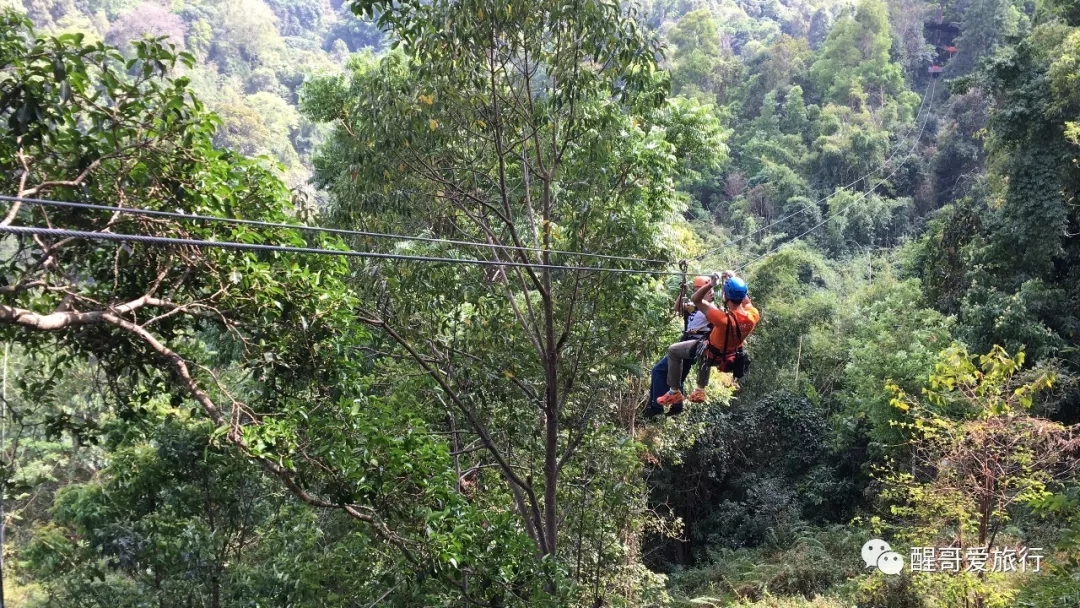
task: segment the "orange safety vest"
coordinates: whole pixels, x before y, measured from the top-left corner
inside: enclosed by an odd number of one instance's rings
[[[760,320],[760,313],[754,306],[740,307],[732,311],[725,311],[715,308],[707,311],[707,318],[713,324],[713,328],[709,335],[707,352],[709,359],[720,362],[721,371],[728,371],[734,360],[736,351],[741,348],[749,334],[753,331]]]

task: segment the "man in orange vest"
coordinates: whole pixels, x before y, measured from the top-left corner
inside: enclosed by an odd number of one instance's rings
[[[760,321],[760,313],[751,303],[745,281],[737,277],[723,279],[717,274],[713,274],[711,283],[700,288],[692,295],[691,301],[706,317],[713,327],[709,335],[703,365],[716,365],[724,372],[731,371],[736,353]],[[668,350],[668,393],[658,398],[656,402],[662,406],[670,405],[674,407],[682,403],[684,399],[679,387],[685,360],[694,359],[700,344],[695,340],[688,340],[671,345]],[[705,300],[706,294],[714,287],[721,284],[725,310]],[[700,383],[690,396],[692,402],[705,401],[704,386]]]

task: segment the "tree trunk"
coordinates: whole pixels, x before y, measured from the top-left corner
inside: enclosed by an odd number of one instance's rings
[[[554,317],[555,312],[552,297],[551,268],[545,268],[542,273],[544,316],[545,362],[545,408],[546,414],[544,517],[547,553],[552,556],[556,556],[557,526],[558,439],[559,423],[558,366],[559,357],[557,350]],[[543,264],[550,265],[552,197],[550,176],[545,176],[543,184]]]

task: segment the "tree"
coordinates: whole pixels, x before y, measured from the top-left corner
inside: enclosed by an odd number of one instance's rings
[[[680,53],[688,53],[694,50],[699,50],[709,56],[717,56],[720,52],[720,38],[716,22],[708,9],[699,9],[685,14],[671,31],[668,36],[669,41],[677,47]]]
[[[978,178],[983,174],[986,157],[985,146],[980,134],[987,126],[991,101],[982,89],[975,88],[961,95],[952,95],[940,113],[942,126],[937,134],[936,151],[932,164],[935,206],[941,206],[968,196],[975,196],[981,184]]]
[[[321,24],[323,3],[313,0],[269,0],[267,3],[274,12],[278,20],[278,28],[281,35],[286,36],[297,36],[318,30]]]
[[[988,63],[980,82],[995,101],[989,120],[988,154],[991,179],[985,204],[992,211],[984,216],[984,232],[970,241],[971,266],[966,275],[971,284],[960,305],[961,337],[974,348],[987,349],[995,343],[1015,351],[1023,346],[1035,362],[1062,355],[1076,369],[1075,351],[1078,295],[1076,261],[1080,255],[1076,234],[1080,216],[1073,201],[1080,190],[1080,169],[1074,161],[1076,146],[1069,141],[1068,126],[1080,106],[1073,84],[1077,73],[1076,30],[1048,24],[1013,46],[1004,48]],[[1076,420],[1076,407],[1068,404],[1062,419]]]
[[[984,230],[979,211],[971,199],[962,199],[955,204],[943,208],[931,218],[921,238],[912,250],[913,266],[925,289],[926,302],[935,308],[947,314],[956,314],[959,310],[961,302],[970,286],[970,270],[973,247]]]
[[[899,63],[905,73],[914,74],[921,72],[925,73],[925,66],[930,58],[930,51],[924,33],[925,23],[931,13],[929,5],[922,0],[904,0],[900,2],[888,3],[889,19],[892,29],[892,34]]]
[[[341,258],[225,251],[217,248],[118,245],[96,239],[22,234],[3,263],[0,296],[0,333],[58,370],[91,357],[109,380],[108,396],[121,412],[157,398],[188,409],[215,429],[210,437],[235,458],[249,460],[307,506],[348,518],[377,546],[390,584],[403,597],[434,603],[465,594],[503,603],[535,591],[543,565],[534,562],[524,539],[499,513],[478,514],[457,489],[448,442],[430,432],[408,403],[364,394],[371,368],[361,352],[371,336],[354,318],[360,302],[344,283],[348,268]],[[168,79],[166,69],[193,59],[147,41],[135,42],[135,58],[125,61],[119,52],[102,44],[85,45],[79,36],[36,38],[24,19],[5,12],[0,33],[1,115],[13,136],[0,139],[0,187],[24,197],[82,198],[134,207],[281,222],[292,220],[292,203],[284,184],[259,163],[211,145],[216,121],[188,91],[186,78]],[[14,203],[0,223],[3,230],[49,225],[96,233],[342,248],[340,240],[310,237],[290,229],[255,231],[238,225],[200,224],[120,213],[106,214]],[[24,397],[31,404],[47,397],[56,387],[52,381],[30,384]],[[489,584],[469,587],[468,572]],[[102,96],[112,101],[108,108],[96,102]]]
[[[385,46],[385,37],[382,31],[369,19],[361,19],[346,10],[341,13],[338,18],[330,27],[324,39],[323,48],[330,50],[340,41],[352,52],[359,52],[365,49],[382,50]]]
[[[819,55],[809,71],[817,93],[828,101],[842,105],[854,104],[860,95],[867,95],[866,102],[872,107],[880,107],[901,93],[904,85],[900,66],[892,61],[890,55],[892,41],[886,5],[879,0],[862,0],[853,14],[841,17],[833,27]]]
[[[765,96],[774,91],[786,89],[795,79],[804,77],[806,69],[812,59],[812,53],[806,39],[796,38],[784,34],[776,38],[773,44],[754,55],[747,62],[747,71],[749,75],[744,85],[742,115],[751,118],[760,114]]]
[[[803,89],[798,85],[794,85],[787,92],[784,99],[783,114],[780,125],[783,132],[790,134],[803,135],[807,133],[809,122],[806,106],[804,100]]]
[[[284,51],[284,45],[277,28],[277,17],[265,3],[257,0],[224,0],[213,15],[217,21],[213,37],[210,41],[209,58],[219,63],[226,73],[245,73],[251,69],[262,65],[277,66]]]
[[[894,385],[894,406],[906,413],[905,429],[910,433],[911,462],[894,467],[885,477],[886,499],[893,502],[892,513],[901,517],[899,528],[907,539],[930,546],[992,547],[1019,506],[1043,500],[1080,468],[1080,441],[1072,428],[1027,414],[1036,398],[1055,384],[1057,374],[1045,368],[1023,372],[1024,352],[1011,357],[999,346],[986,355],[972,357],[963,346],[955,345],[942,352],[920,400],[911,397]],[[970,586],[959,588],[960,597],[951,598],[955,602],[972,599],[977,607],[985,605],[990,588],[969,571],[957,575],[971,580]]]
[[[718,26],[708,9],[699,9],[683,16],[669,35],[669,40],[677,48],[673,56],[672,89],[676,94],[692,95],[695,90],[706,94],[707,101],[723,103],[740,70],[738,61],[727,47],[722,45]]]
[[[951,71],[959,75],[968,74],[975,70],[981,60],[991,56],[999,45],[1003,43],[1008,37],[1016,35],[1019,31],[1021,19],[1025,19],[1009,0],[973,0],[963,15],[963,20],[961,24],[962,33],[956,41],[958,54],[950,63]]]
[[[816,135],[811,142],[809,164],[811,169],[818,177],[818,186],[827,190],[854,186],[860,189],[870,189],[888,174],[880,175],[875,171],[885,165],[887,160],[897,164],[906,159],[893,157],[903,152],[895,149],[905,145],[904,141],[891,141],[892,133],[881,128],[879,119],[864,108],[860,111],[838,105],[829,104],[823,108],[816,126]],[[891,147],[894,155],[888,155]]]
[[[125,12],[140,4],[139,0],[88,0],[86,3],[86,13],[91,14],[103,11],[109,20],[114,20]]]
[[[1074,0],[1056,0],[1050,3],[1050,4],[1064,19],[1069,25],[1074,26],[1080,25],[1080,5]]]
[[[159,402],[146,410],[145,428],[153,429],[144,435],[121,423],[111,428],[110,463],[97,481],[70,484],[59,492],[53,507],[53,521],[36,529],[26,553],[33,576],[48,585],[51,602],[75,606],[135,606],[137,597],[155,596],[161,605],[172,605],[174,598],[191,592],[208,606],[220,607],[228,596],[233,569],[226,562],[240,559],[266,515],[253,505],[268,489],[255,468],[210,441],[213,426],[205,421],[189,426],[183,422],[186,412],[174,408],[171,421],[163,420],[167,410]]]
[[[371,295],[365,318],[387,340],[387,354],[406,356],[428,380],[390,379],[445,405],[430,412],[478,451],[460,459],[462,469],[480,468],[491,508],[512,509],[537,552],[582,583],[580,595],[592,603],[643,584],[634,571],[611,571],[613,563],[629,563],[644,516],[643,494],[629,466],[601,476],[611,463],[633,460],[626,423],[603,395],[625,395],[627,372],[652,354],[664,308],[647,280],[637,276],[552,269],[550,264],[598,264],[558,250],[655,257],[666,254],[657,237],[677,204],[672,180],[680,171],[680,152],[717,150],[724,134],[713,117],[690,112],[706,128],[682,129],[676,112],[666,113],[654,42],[620,4],[479,4],[359,2],[353,6],[367,17],[376,15],[401,49],[375,64],[356,65],[350,78],[317,80],[305,93],[305,110],[315,119],[335,122],[335,133],[316,161],[317,181],[332,192],[332,216],[342,225],[393,225],[397,230],[492,243],[496,248],[480,251],[447,245],[407,246],[412,251],[542,267],[434,267],[423,272],[369,273],[355,286]],[[604,259],[604,266],[625,268],[630,263]],[[693,163],[714,162],[694,152]]]
[[[292,136],[297,133],[300,121],[299,113],[277,94],[260,92],[242,97],[231,91],[226,91],[228,97],[214,106],[215,113],[223,120],[214,137],[215,145],[237,150],[248,156],[264,155],[271,157],[282,165],[285,171],[284,176],[290,186],[306,180],[306,172],[300,167],[300,160],[292,144]]]
[[[150,3],[143,3],[126,13],[114,22],[105,39],[111,44],[118,46],[124,46],[131,41],[146,35],[153,37],[166,37],[168,42],[183,50],[185,41],[186,25],[182,19],[159,5]]]
[[[816,51],[823,45],[827,38],[829,30],[831,29],[832,21],[830,14],[820,7],[814,13],[811,19],[807,36],[811,48]]]
[[[222,124],[215,135],[214,142],[218,147],[236,150],[242,154],[252,156],[269,151],[272,146],[273,135],[263,122],[263,118],[257,111],[243,103],[242,99],[235,99],[234,103],[227,103],[219,104],[216,109],[217,114],[222,118]]]

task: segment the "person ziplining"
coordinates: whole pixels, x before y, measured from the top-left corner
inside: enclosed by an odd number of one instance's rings
[[[705,340],[712,328],[703,312],[685,299],[685,283],[683,283],[679,296],[675,303],[675,313],[682,316],[684,324],[683,332],[679,341],[693,340],[697,341]],[[644,415],[651,416],[666,414],[664,409],[656,400],[667,392],[667,383],[669,360],[667,354],[652,368],[649,403]],[[703,275],[694,278],[692,284],[695,292],[704,286],[711,287],[705,299],[711,302],[713,298],[711,277]],[[692,361],[681,370],[680,382],[685,382],[693,362]],[[666,413],[671,416],[681,413],[682,409],[681,405],[671,407]],[[705,382],[707,383],[709,373],[705,370]]]
[[[697,358],[702,357],[696,388],[689,396],[690,402],[702,402],[706,399],[704,389],[708,382],[710,368],[716,366],[723,372],[732,372],[737,378],[742,376],[748,361],[742,348],[745,341],[760,321],[760,312],[753,306],[748,294],[748,287],[744,280],[729,273],[712,275],[709,282],[698,287],[691,297],[691,302],[698,313],[702,313],[712,328],[705,339],[694,337],[670,345],[667,356],[667,393],[654,400],[659,407],[670,406],[669,416],[682,411],[684,398],[681,388],[687,367]],[[716,306],[709,297],[717,286],[721,286],[724,309]],[[700,283],[695,279],[695,287]]]

